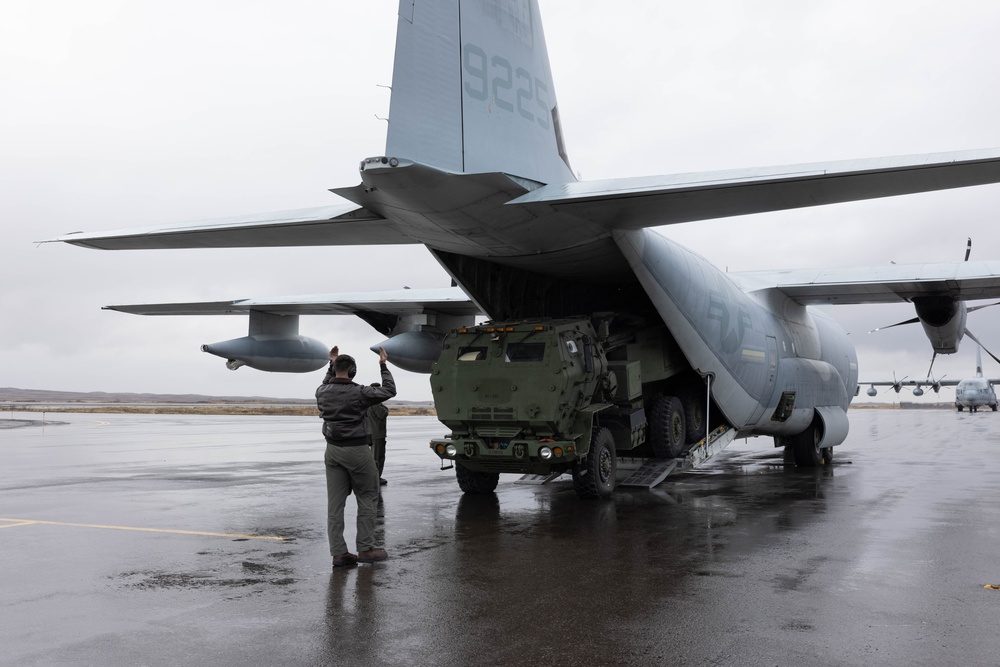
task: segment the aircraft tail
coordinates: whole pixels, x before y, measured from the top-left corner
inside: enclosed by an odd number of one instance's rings
[[[458,173],[503,173],[547,184],[576,181],[566,157],[546,47],[536,0],[400,0],[386,154]]]
[[[977,344],[976,348],[977,352],[976,369],[976,378],[983,377],[982,361],[981,356],[981,346]]]

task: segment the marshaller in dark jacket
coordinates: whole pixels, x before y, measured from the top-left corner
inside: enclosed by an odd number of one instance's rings
[[[317,405],[323,420],[323,434],[327,444],[324,460],[327,480],[329,545],[334,567],[353,565],[358,562],[374,562],[387,558],[386,551],[375,544],[376,511],[379,495],[379,475],[372,451],[368,446],[368,434],[365,415],[368,408],[396,395],[394,380],[386,364],[387,356],[384,350],[380,350],[380,369],[382,382],[380,387],[365,386],[353,382],[357,367],[353,357],[339,354],[339,348],[335,346],[330,352],[331,365],[323,382],[316,390]],[[356,547],[358,551],[357,555],[348,552],[344,536],[344,513],[346,498],[351,492],[355,494],[358,506]]]

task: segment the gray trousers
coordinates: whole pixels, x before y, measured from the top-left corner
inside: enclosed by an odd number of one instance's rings
[[[328,506],[328,536],[331,556],[339,555],[348,551],[344,536],[344,515],[346,498],[353,491],[358,505],[356,546],[358,551],[365,551],[376,548],[375,539],[376,511],[379,494],[379,477],[372,451],[368,446],[341,447],[327,443],[324,460],[326,473]]]
[[[386,438],[382,437],[383,438],[372,438],[371,443],[371,447],[379,475],[381,477],[384,469],[386,450]]]

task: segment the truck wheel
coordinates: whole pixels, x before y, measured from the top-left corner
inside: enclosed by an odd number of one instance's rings
[[[580,498],[607,498],[611,496],[614,490],[616,482],[617,464],[614,441],[610,430],[606,428],[595,428],[592,433],[590,449],[586,459],[583,463],[577,462],[574,466],[572,475],[573,479],[574,489]]]
[[[462,491],[469,494],[488,494],[494,492],[498,484],[499,478],[499,474],[495,473],[492,474],[472,471],[467,468],[460,462],[456,462],[456,477],[459,485]]]
[[[684,409],[681,400],[675,397],[659,395],[654,399],[650,423],[650,442],[653,454],[657,458],[676,458],[683,452],[686,434]]]
[[[705,394],[688,389],[681,392],[679,397],[682,403],[685,421],[685,444],[691,445],[696,443],[705,437],[706,431]]]

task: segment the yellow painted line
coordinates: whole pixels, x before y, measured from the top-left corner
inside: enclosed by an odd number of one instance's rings
[[[10,523],[6,525],[0,525],[0,529],[5,528],[16,527],[25,525],[29,525],[33,522],[29,521],[21,521],[14,523]]]
[[[4,518],[0,517],[0,522],[10,522],[5,526],[0,526],[2,528],[30,525],[48,525],[70,527],[78,527],[102,529],[159,533],[189,535],[233,538],[244,539],[255,539],[281,541],[288,541],[294,539],[277,536],[270,536],[235,534],[180,530],[106,525],[49,521]]]

